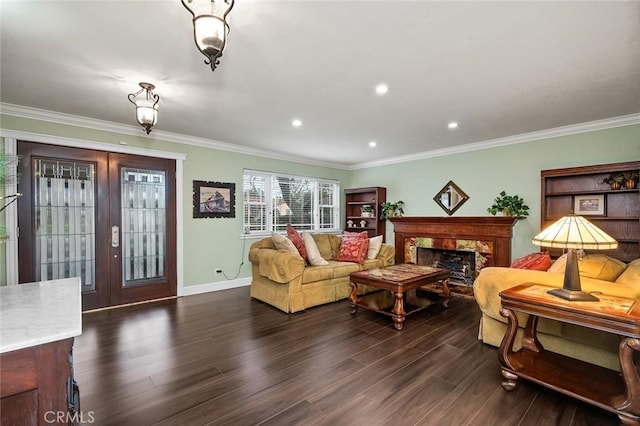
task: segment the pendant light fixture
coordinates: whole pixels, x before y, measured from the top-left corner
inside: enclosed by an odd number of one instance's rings
[[[147,136],[150,132],[152,127],[156,124],[158,115],[158,109],[159,95],[153,93],[154,85],[150,83],[140,82],[139,85],[141,89],[135,93],[128,94],[128,98],[136,107],[136,116],[137,122],[145,129]]]
[[[227,37],[230,29],[227,21],[227,17],[234,5],[235,0],[181,0],[186,9],[193,15],[194,39],[197,47],[206,58],[204,62],[210,66],[213,72],[219,63],[227,42]]]

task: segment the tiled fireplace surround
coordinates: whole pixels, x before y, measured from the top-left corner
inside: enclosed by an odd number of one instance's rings
[[[396,254],[395,264],[408,263],[431,265],[435,259],[449,263],[457,260],[462,264],[451,267],[455,269],[468,271],[466,281],[453,272],[452,281],[462,284],[471,285],[475,277],[484,266],[509,266],[511,262],[511,247],[512,229],[516,219],[512,217],[474,216],[465,217],[400,217],[390,219],[394,226]]]

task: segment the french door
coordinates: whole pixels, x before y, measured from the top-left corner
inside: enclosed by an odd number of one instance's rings
[[[19,283],[80,276],[82,284],[82,298],[83,310],[149,300],[176,295],[175,160],[164,159],[77,148],[72,148],[18,141],[18,153],[21,157],[18,191],[24,194],[18,203],[18,215]]]

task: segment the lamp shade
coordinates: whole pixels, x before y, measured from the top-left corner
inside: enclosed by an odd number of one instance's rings
[[[212,72],[216,68],[226,46],[227,38],[230,28],[228,22],[227,17],[234,5],[235,0],[182,0],[182,4],[193,15],[193,20],[194,40],[199,51],[206,57],[205,63],[210,65]]]
[[[616,240],[583,217],[575,215],[568,215],[555,222],[533,238],[532,242],[536,245],[553,248],[603,250],[617,248],[618,244]]]
[[[159,95],[153,94],[154,85],[150,83],[140,82],[139,85],[141,88],[138,92],[129,94],[128,97],[129,101],[136,106],[136,120],[144,129],[147,134],[150,133],[152,127],[157,123],[158,115],[158,109]]]
[[[158,115],[157,102],[152,99],[142,99],[135,101],[136,107],[136,116],[138,123],[144,126],[148,125],[150,127],[156,124]]]

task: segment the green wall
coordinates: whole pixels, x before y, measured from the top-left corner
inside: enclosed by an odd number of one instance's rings
[[[79,139],[117,145],[122,141],[127,142],[127,146],[187,154],[184,163],[182,204],[184,217],[183,223],[184,235],[183,253],[184,259],[184,287],[227,280],[222,274],[215,274],[215,269],[220,267],[229,278],[235,278],[241,262],[245,261],[237,278],[250,277],[251,273],[247,255],[249,247],[255,239],[243,239],[242,180],[244,168],[338,180],[343,188],[348,186],[349,171],[278,160],[159,140],[146,137],[139,137],[4,115],[0,117],[3,129]],[[193,180],[232,182],[236,184],[236,219],[193,219],[192,214],[193,197],[192,186]]]
[[[540,170],[565,167],[640,160],[640,124],[463,153],[349,171],[254,156],[159,140],[152,138],[133,136],[10,116],[1,116],[1,128],[6,129],[87,140],[117,145],[124,140],[129,146],[186,154],[182,203],[184,214],[184,287],[226,280],[223,275],[215,275],[215,268],[221,268],[230,279],[235,277],[240,263],[244,261],[238,278],[250,277],[250,264],[246,259],[249,246],[255,239],[242,240],[242,173],[244,168],[340,180],[342,188],[370,186],[382,186],[387,188],[387,200],[405,200],[405,216],[447,216],[435,203],[432,197],[451,179],[471,197],[454,215],[459,216],[487,215],[486,209],[501,190],[523,196],[531,209],[531,216],[517,223],[514,230],[513,256],[518,257],[539,248],[530,243],[530,238],[539,231],[540,217]],[[232,182],[236,184],[236,219],[192,219],[192,184],[193,180]],[[387,226],[387,241],[393,241],[393,225],[389,222]]]
[[[453,216],[465,216],[488,215],[486,210],[500,191],[504,190],[511,195],[517,194],[523,197],[530,208],[530,216],[517,222],[514,228],[514,237],[511,256],[515,258],[540,249],[530,243],[531,238],[540,231],[540,170],[640,160],[640,125],[621,127],[535,141],[463,153],[353,171],[350,182],[353,187],[376,185],[386,187],[388,201],[401,200],[405,202],[405,216],[448,216],[433,200],[434,195],[451,179],[471,198],[455,212]],[[387,241],[393,241],[393,224],[387,222]]]

